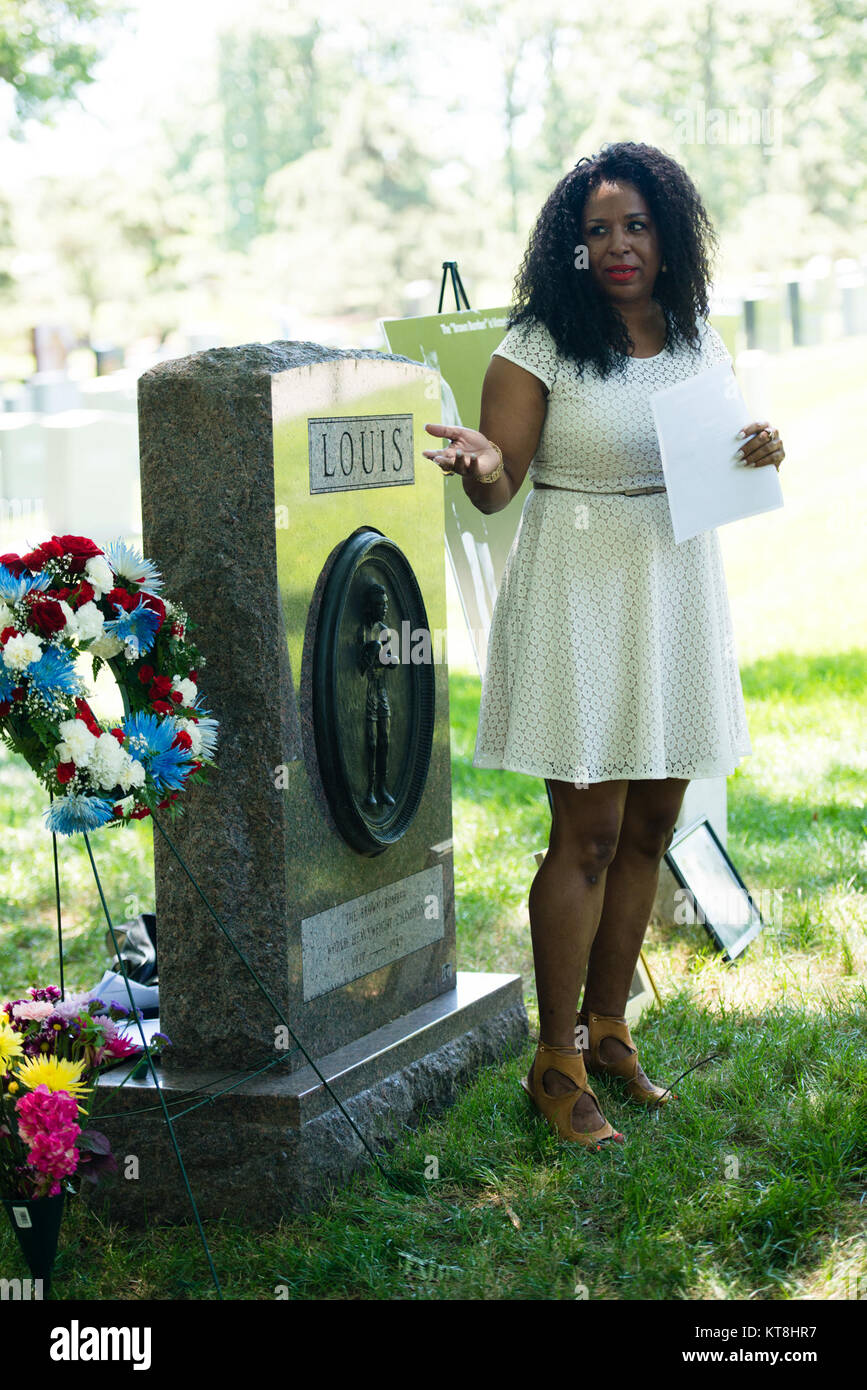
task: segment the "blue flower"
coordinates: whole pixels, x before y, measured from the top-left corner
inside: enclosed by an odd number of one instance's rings
[[[152,561],[142,558],[137,549],[120,540],[109,545],[104,551],[105,557],[116,576],[129,582],[136,583],[149,592],[155,593],[163,587],[164,581]]]
[[[171,721],[161,720],[151,712],[139,711],[126,717],[121,725],[129,742],[129,751],[133,757],[143,762],[150,756],[170,748],[176,733]]]
[[[71,794],[54,801],[44,814],[48,831],[66,835],[70,835],[97,828],[105,824],[113,818],[113,803],[103,798],[79,794]]]
[[[65,696],[84,695],[85,686],[76,670],[73,656],[63,649],[52,646],[45,649],[39,662],[29,667],[27,673],[32,687],[49,699]]]
[[[177,726],[173,718],[159,719],[155,714],[139,711],[125,719],[122,726],[129,742],[129,753],[142,763],[158,791],[178,790],[183,787],[192,757],[189,751],[172,745],[177,733]]]
[[[114,605],[119,614],[117,618],[108,620],[104,624],[105,630],[115,635],[117,639],[129,644],[137,655],[146,653],[151,647],[161,620],[160,615],[141,601],[131,612],[125,612],[120,604]]]
[[[42,571],[35,576],[29,575],[23,575],[16,577],[10,569],[4,565],[0,565],[0,601],[9,604],[13,604],[21,600],[25,594],[34,590],[40,591],[48,588],[53,581],[52,574]]]
[[[151,775],[158,791],[171,790],[180,790],[184,785],[192,759],[190,751],[178,747],[169,749],[152,757],[147,769]]]

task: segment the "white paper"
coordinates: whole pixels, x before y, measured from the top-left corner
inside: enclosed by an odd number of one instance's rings
[[[721,525],[783,506],[783,498],[777,471],[772,464],[753,468],[735,457],[747,440],[735,438],[740,430],[752,420],[730,365],[723,363],[649,397],[655,421],[675,540],[681,542]]]

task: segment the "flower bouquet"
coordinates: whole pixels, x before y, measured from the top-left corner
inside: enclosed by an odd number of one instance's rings
[[[90,994],[68,994],[64,999],[56,986],[31,987],[26,998],[5,1003],[0,1010],[0,1193],[34,1277],[48,1280],[53,1266],[64,1196],[78,1191],[83,1182],[97,1183],[104,1173],[118,1171],[108,1139],[88,1124],[98,1074],[119,1061],[143,1050],[123,1035],[119,1024],[130,1016],[130,1009],[115,1003],[107,1004]]]

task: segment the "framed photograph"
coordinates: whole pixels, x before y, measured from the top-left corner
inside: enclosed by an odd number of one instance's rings
[[[761,931],[764,923],[756,904],[708,820],[704,817],[677,831],[664,858],[680,887],[676,895],[675,922],[702,924],[727,961],[733,961]]]
[[[646,1008],[652,1005],[654,1001],[662,1003],[643,951],[641,951],[635,969],[625,1010],[625,1018],[630,1027],[636,1022]]]

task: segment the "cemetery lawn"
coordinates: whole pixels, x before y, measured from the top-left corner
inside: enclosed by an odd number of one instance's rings
[[[383,1162],[389,1174],[363,1173],[322,1209],[263,1234],[221,1221],[206,1225],[225,1298],[369,1300],[422,1299],[843,1299],[867,1276],[863,1195],[867,1166],[867,940],[864,692],[867,661],[855,624],[867,577],[864,502],[855,477],[867,409],[858,396],[867,366],[867,339],[789,353],[773,361],[774,419],[786,440],[785,509],[721,532],[754,753],[729,780],[729,853],[755,896],[764,893],[770,924],[737,963],[722,965],[700,926],[650,927],[645,948],[663,1000],[634,1030],[648,1076],[667,1085],[703,1061],[675,1087],[679,1098],[658,1115],[623,1101],[614,1082],[594,1081],[603,1111],[628,1142],[597,1154],[559,1144],[518,1087],[534,1049],[482,1073],[447,1114],[404,1136]],[[479,694],[478,677],[452,667],[451,694],[459,964],[462,969],[522,972],[531,1027],[536,1028],[527,906],[534,851],[546,846],[549,815],[543,783],[521,775],[471,767]],[[0,751],[0,989],[4,999],[56,976],[52,843],[39,824],[45,800],[26,768]],[[110,1226],[73,1203],[64,1218],[52,1299],[215,1298],[199,1239],[192,1227],[150,1227],[143,1236]],[[104,930],[83,844],[63,844],[62,874],[68,985],[90,987],[106,968]],[[93,839],[106,893],[118,921],[152,906],[151,832],[142,824]],[[11,1231],[0,1227],[0,1274],[25,1274]]]

